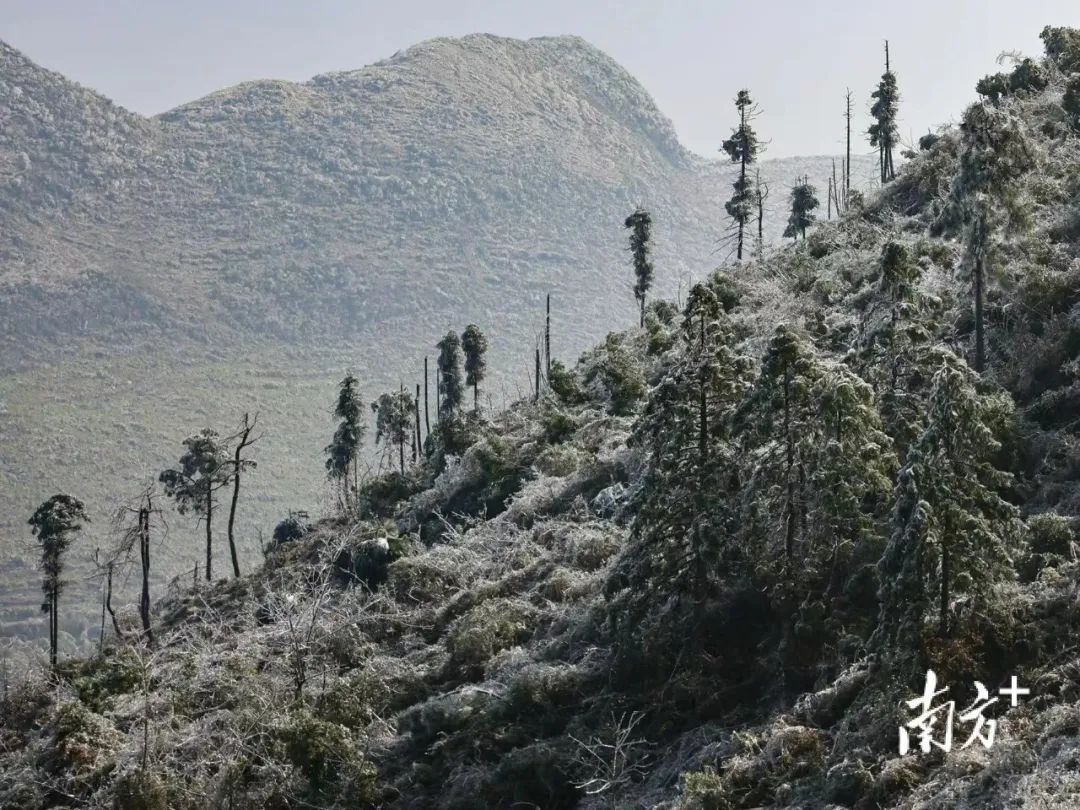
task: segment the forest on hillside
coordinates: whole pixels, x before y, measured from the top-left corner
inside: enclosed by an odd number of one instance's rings
[[[850,133],[876,147],[880,189],[853,188],[849,153],[830,175],[767,191],[755,171],[762,145],[751,90],[738,90],[723,151],[737,169],[721,224],[732,257],[675,302],[655,295],[654,215],[646,205],[625,213],[626,278],[633,286],[634,318],[571,364],[552,355],[550,334],[574,313],[555,309],[523,363],[533,390],[501,412],[484,406],[488,351],[500,336],[474,323],[432,336],[434,409],[423,381],[370,396],[360,372],[341,380],[323,457],[336,508],[321,516],[292,512],[276,528],[258,568],[211,572],[212,546],[233,543],[233,521],[262,428],[254,412],[225,434],[208,427],[187,439],[177,461],[117,517],[116,546],[101,553],[100,649],[82,658],[57,654],[67,555],[87,527],[86,505],[74,493],[49,496],[28,520],[37,544],[50,642],[49,663],[4,675],[0,709],[0,807],[22,808],[648,808],[672,810],[1080,807],[1080,559],[1080,364],[1080,28],[1043,28],[1044,53],[982,78],[960,122],[901,145],[896,124],[902,87],[890,56],[872,92],[870,129]],[[153,599],[148,584],[166,498],[205,531],[206,563],[190,585]],[[786,244],[772,247],[761,236],[766,193],[787,195]],[[389,461],[377,475],[361,475],[360,453],[373,444]],[[135,569],[139,602],[111,589],[118,570]]]

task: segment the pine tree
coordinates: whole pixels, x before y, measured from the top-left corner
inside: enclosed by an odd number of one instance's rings
[[[376,414],[376,444],[385,439],[388,443],[398,446],[400,473],[404,475],[404,448],[412,433],[415,404],[412,396],[409,392],[402,390],[398,392],[382,394],[376,402],[372,403],[372,409]]]
[[[888,41],[885,45],[886,61],[886,69],[876,89],[872,94],[873,102],[871,109],[871,114],[875,121],[868,130],[871,146],[878,146],[880,179],[883,184],[895,178],[895,170],[893,162],[893,151],[898,141],[898,128],[897,124],[898,104],[900,99],[896,76],[890,69]]]
[[[444,419],[452,418],[459,412],[463,398],[464,391],[461,374],[461,341],[457,334],[451,331],[436,345],[440,352],[438,360],[438,377],[439,409],[440,417]]]
[[[750,383],[750,361],[734,351],[732,328],[715,292],[708,285],[700,284],[691,289],[681,329],[683,347],[679,360],[654,390],[632,436],[631,443],[644,449],[649,457],[648,475],[632,530],[630,546],[607,582],[607,592],[615,598],[614,613],[625,620],[624,626],[634,635],[639,622],[647,617],[658,644],[687,629],[673,626],[688,618],[687,609],[697,612],[717,578],[720,566],[738,552],[724,542],[731,529],[730,499],[724,496],[731,482],[734,460],[728,432],[732,413]]]
[[[731,216],[737,230],[737,259],[742,261],[743,253],[745,227],[753,215],[756,207],[755,192],[747,173],[748,166],[755,161],[762,148],[750,123],[759,112],[747,90],[739,90],[735,103],[739,113],[739,126],[733,130],[732,137],[723,142],[722,149],[730,158],[731,162],[740,164],[739,176],[733,185],[734,194],[725,206],[727,213]]]
[[[34,513],[28,522],[42,549],[41,568],[44,574],[42,589],[45,597],[41,611],[49,615],[49,630],[50,664],[54,670],[57,664],[58,634],[58,612],[59,598],[66,583],[63,579],[63,556],[76,535],[89,520],[83,503],[78,499],[65,494],[57,494],[42,503]]]
[[[784,236],[789,236],[797,240],[800,234],[805,241],[806,235],[806,229],[816,221],[814,210],[819,207],[819,202],[816,196],[816,188],[809,183],[808,179],[804,178],[791,189],[791,211],[787,227],[784,232]]]
[[[651,215],[639,206],[625,221],[624,226],[631,231],[629,241],[636,281],[634,288],[635,297],[639,303],[640,315],[639,326],[644,327],[646,296],[653,283],[653,266],[650,259]]]
[[[327,456],[325,465],[329,479],[340,484],[344,500],[348,502],[350,471],[352,475],[352,486],[354,490],[358,483],[359,454],[366,428],[362,420],[363,405],[359,392],[357,378],[349,372],[339,385],[339,391],[333,414],[339,421],[331,442],[324,450]]]
[[[807,540],[812,561],[808,575],[822,577],[828,594],[836,593],[849,572],[847,564],[859,551],[876,544],[878,519],[888,503],[896,461],[890,438],[884,433],[871,386],[844,365],[833,365],[821,375],[810,394],[818,409],[819,422],[815,425],[814,438],[807,453],[809,476],[807,511],[810,523]]]
[[[811,347],[799,334],[787,325],[780,325],[769,343],[758,380],[736,413],[736,423],[742,439],[751,479],[745,486],[745,529],[749,534],[747,547],[759,547],[773,537],[782,536],[784,560],[792,565],[806,527],[807,456],[812,446],[812,438],[820,424],[812,393],[822,373],[822,368]]]
[[[925,428],[909,451],[895,489],[891,538],[881,561],[883,631],[906,644],[914,644],[921,635],[924,616],[937,600],[939,634],[947,637],[951,631],[952,600],[957,594],[984,599],[993,583],[1006,574],[1009,552],[1021,527],[1017,509],[999,495],[1012,479],[993,465],[993,458],[1000,445],[994,431],[1011,418],[1011,403],[1005,395],[983,396],[976,391],[977,376],[957,356],[942,352],[940,369],[934,375]]]
[[[921,430],[924,407],[934,369],[928,369],[935,326],[933,316],[937,300],[920,292],[918,285],[922,271],[904,244],[890,241],[884,245],[881,253],[879,284],[880,302],[869,309],[864,319],[862,333],[854,359],[862,377],[871,383],[877,393],[885,428],[902,457]]]
[[[474,393],[474,410],[479,414],[478,386],[485,379],[486,363],[485,355],[488,349],[488,340],[476,324],[469,324],[463,333],[461,339],[461,347],[464,354],[464,365],[466,376],[465,382],[467,386],[472,386]]]
[[[965,264],[971,276],[975,327],[974,369],[981,373],[985,367],[985,326],[984,305],[989,263],[993,257],[994,233],[1005,226],[1015,230],[1025,226],[1027,219],[1018,181],[1032,165],[1033,158],[1021,125],[1011,114],[990,104],[977,103],[967,109],[961,125],[962,147],[959,170],[954,181],[950,203],[943,218],[959,219],[963,229],[965,248]]]
[[[215,430],[207,428],[196,435],[184,440],[185,452],[179,459],[179,468],[169,469],[160,473],[159,480],[164,486],[165,494],[175,500],[179,512],[184,515],[189,511],[196,513],[205,524],[206,540],[206,556],[205,575],[207,582],[212,580],[212,519],[214,512],[214,493],[232,480],[227,447]]]

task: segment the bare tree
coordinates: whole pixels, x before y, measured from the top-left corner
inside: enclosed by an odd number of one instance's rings
[[[236,442],[233,455],[232,466],[230,473],[233,485],[233,489],[227,528],[227,534],[232,564],[235,578],[240,578],[240,570],[236,545],[234,537],[234,528],[236,511],[238,502],[242,475],[245,471],[252,470],[257,466],[255,461],[243,458],[243,452],[258,441],[265,434],[253,435],[258,422],[258,416],[257,412],[249,421],[249,414],[244,413],[239,430],[230,438],[227,443]]]
[[[579,747],[579,763],[595,775],[575,786],[589,795],[608,794],[609,807],[617,807],[617,795],[620,789],[640,778],[647,772],[646,763],[648,752],[648,742],[642,737],[636,736],[635,729],[645,717],[643,713],[635,711],[612,719],[612,726],[604,736],[594,736],[586,742],[570,736]]]
[[[149,643],[154,643],[150,615],[151,600],[149,590],[150,568],[150,549],[153,524],[158,525],[163,539],[168,528],[163,511],[156,505],[157,491],[152,482],[146,485],[134,502],[120,506],[114,518],[113,524],[118,540],[111,552],[101,563],[105,568],[111,597],[112,576],[116,572],[126,572],[134,561],[135,551],[137,547],[140,569],[141,587],[139,605],[139,613],[144,636]],[[124,638],[113,613],[113,623],[118,637]],[[108,610],[112,615],[111,603]]]

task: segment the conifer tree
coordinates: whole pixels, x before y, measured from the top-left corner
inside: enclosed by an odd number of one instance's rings
[[[463,333],[461,339],[461,347],[464,354],[464,365],[466,376],[465,383],[473,388],[474,396],[474,410],[479,413],[478,385],[484,380],[486,372],[486,361],[485,357],[488,347],[487,339],[477,325],[469,324]]]
[[[985,367],[985,326],[984,305],[989,263],[993,257],[995,232],[1005,227],[1015,230],[1026,225],[1027,211],[1023,204],[1018,181],[1032,165],[1033,158],[1021,125],[1011,114],[990,104],[978,103],[970,106],[965,113],[961,126],[962,147],[959,171],[954,180],[950,204],[943,217],[958,219],[963,229],[965,248],[965,264],[971,276],[975,326],[974,369],[981,373]]]
[[[628,548],[609,579],[606,591],[617,600],[613,611],[626,619],[629,629],[649,614],[658,641],[672,632],[672,623],[687,618],[686,607],[698,610],[722,563],[738,551],[724,542],[731,528],[730,498],[725,498],[734,468],[729,433],[731,415],[750,383],[750,361],[735,351],[731,324],[713,289],[705,283],[691,289],[681,328],[683,348],[680,359],[654,390],[630,441],[647,452],[651,462]]]
[[[734,191],[732,198],[724,206],[733,221],[737,232],[737,259],[742,260],[743,256],[745,226],[753,216],[756,205],[754,190],[747,172],[748,166],[755,161],[762,148],[750,123],[758,113],[758,109],[752,100],[748,91],[744,89],[737,94],[735,104],[739,114],[739,126],[733,130],[732,137],[723,142],[722,149],[730,158],[731,162],[740,164],[739,175],[733,185]]]
[[[196,513],[205,524],[206,540],[206,556],[205,575],[207,582],[212,580],[212,519],[214,512],[214,496],[216,491],[229,483],[231,475],[226,446],[216,431],[206,428],[196,435],[184,440],[185,452],[179,459],[179,467],[160,472],[159,480],[164,486],[165,495],[174,499],[181,515],[190,511]]]
[[[338,396],[333,412],[334,416],[340,420],[331,442],[324,450],[327,456],[326,467],[328,478],[340,484],[344,500],[348,501],[350,471],[352,475],[352,484],[354,491],[358,483],[359,454],[366,428],[362,420],[363,405],[359,392],[357,378],[349,372],[340,384]]]
[[[648,212],[639,206],[625,221],[624,226],[631,231],[629,241],[636,281],[634,288],[635,297],[639,303],[640,315],[639,326],[644,327],[646,296],[653,283],[653,266],[650,259],[651,217]]]
[[[883,184],[895,178],[895,170],[893,160],[893,151],[898,141],[898,129],[897,122],[899,95],[896,76],[890,69],[888,41],[885,42],[886,69],[876,89],[872,94],[873,102],[871,108],[871,114],[875,121],[868,130],[871,146],[878,146],[880,180]]]
[[[936,600],[940,635],[950,635],[953,597],[960,595],[983,599],[993,583],[1006,574],[1010,548],[1021,530],[1017,509],[998,494],[1010,483],[1010,476],[994,467],[992,459],[1000,444],[994,432],[1011,418],[1011,403],[1006,395],[984,396],[976,391],[977,376],[954,354],[941,352],[939,369],[934,376],[925,428],[910,449],[895,488],[891,538],[880,563],[882,587],[882,630],[906,644],[918,643],[924,618]]]
[[[784,236],[789,236],[796,240],[801,235],[805,241],[806,235],[806,229],[816,221],[814,210],[819,207],[819,202],[816,196],[816,188],[809,183],[808,179],[804,178],[793,187],[791,193],[791,210],[787,227],[784,232]]]
[[[57,494],[42,503],[28,521],[41,547],[42,553],[40,565],[44,575],[42,586],[44,597],[41,610],[49,616],[49,634],[50,664],[55,670],[57,662],[58,636],[58,612],[59,598],[66,583],[63,578],[63,556],[76,535],[89,520],[83,503],[77,498],[64,494]]]
[[[463,400],[464,391],[461,373],[461,341],[457,334],[451,331],[436,345],[440,352],[438,360],[438,379],[439,407],[440,416],[445,419],[454,417],[459,411]]]
[[[400,472],[404,475],[404,448],[412,433],[415,404],[412,396],[409,392],[403,390],[393,393],[384,393],[371,406],[376,415],[376,444],[385,439],[388,445],[392,444],[398,447]]]
[[[826,594],[835,593],[848,573],[846,563],[863,547],[876,543],[877,520],[887,506],[896,462],[891,440],[883,431],[872,388],[845,365],[833,365],[820,376],[810,394],[820,414],[814,439],[807,453],[809,476],[807,512],[811,518],[807,539],[813,562],[809,575],[821,575],[827,583]]]
[[[933,315],[935,300],[919,291],[920,268],[903,244],[890,241],[883,246],[880,262],[879,290],[884,311],[876,304],[867,313],[855,359],[860,373],[874,388],[878,396],[885,428],[901,457],[921,430],[923,406],[929,393],[929,384],[934,370],[926,368],[934,330]]]
[[[766,352],[758,380],[738,410],[735,418],[750,460],[751,482],[747,484],[744,494],[747,498],[745,527],[751,534],[749,546],[756,546],[779,533],[783,538],[783,556],[791,564],[806,527],[807,456],[814,434],[820,430],[820,421],[811,392],[822,374],[822,368],[811,347],[797,332],[787,325],[777,327]]]

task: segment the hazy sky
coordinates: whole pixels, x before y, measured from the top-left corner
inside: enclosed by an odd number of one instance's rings
[[[904,2],[801,0],[682,2],[678,0],[542,0],[535,2],[359,0],[0,0],[0,37],[40,63],[101,92],[135,112],[154,114],[240,81],[259,78],[303,80],[322,72],[360,68],[427,38],[483,32],[523,38],[566,33],[579,34],[615,58],[645,85],[687,146],[712,157],[734,121],[733,98],[739,87],[748,87],[763,109],[757,128],[770,141],[767,157],[837,152],[841,144],[844,88],[853,89],[860,132],[865,129],[870,92],[883,68],[882,40],[888,36],[902,97],[901,133],[907,139],[955,118],[973,97],[975,80],[996,69],[995,60],[1004,50],[1041,53],[1038,33],[1045,24],[1080,26],[1080,0],[908,0]]]

